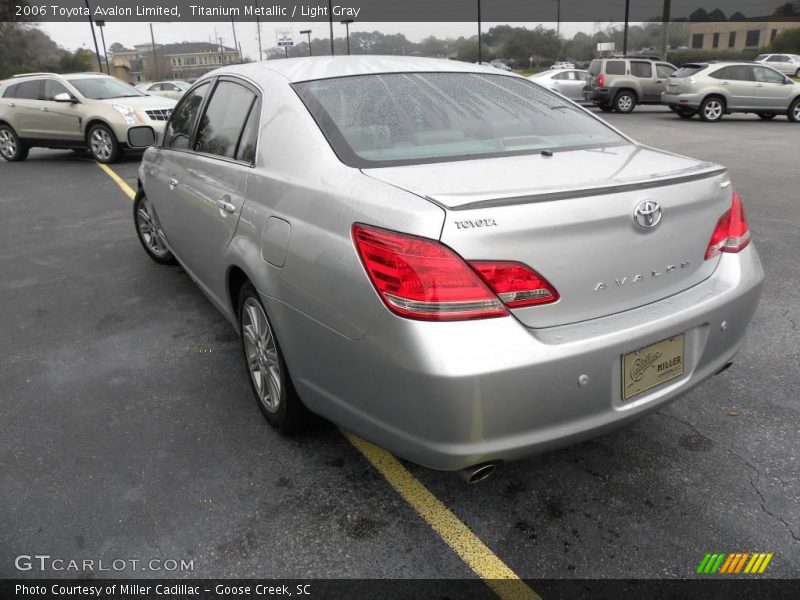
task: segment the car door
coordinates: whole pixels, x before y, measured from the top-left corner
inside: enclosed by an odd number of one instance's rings
[[[586,76],[584,72],[575,70],[570,70],[563,73],[566,77],[562,80],[559,81],[560,85],[560,89],[558,91],[574,101],[578,101],[583,99],[583,88],[586,83]]]
[[[654,88],[657,93],[657,98],[653,98],[660,101],[662,93],[666,91],[667,82],[677,70],[675,66],[668,63],[656,63],[655,67],[656,75],[656,79],[654,83]]]
[[[791,59],[788,56],[779,54],[774,54],[766,59],[765,64],[782,73],[787,74],[793,74]]]
[[[756,82],[756,101],[758,108],[768,109],[771,111],[786,111],[790,103],[790,99],[796,92],[796,86],[786,83],[786,76],[770,68],[762,66],[755,66],[754,71]]]
[[[731,65],[711,74],[711,77],[718,79],[720,82],[720,89],[726,96],[729,108],[738,110],[747,109],[753,109],[757,108],[756,92],[754,71],[752,66],[748,65]]]
[[[250,150],[255,146],[248,138],[255,136],[260,108],[258,91],[245,81],[221,75],[206,103],[194,135],[190,152],[176,153],[171,201],[177,218],[171,224],[172,235],[178,240],[178,254],[186,267],[208,294],[220,302],[225,298],[224,252],[235,231],[246,191],[254,156]]]
[[[630,74],[632,78],[639,83],[642,94],[641,101],[649,101],[660,100],[660,93],[665,88],[658,89],[654,76],[652,63],[645,61],[630,60]]]
[[[43,97],[38,124],[41,136],[52,140],[81,142],[83,138],[81,126],[82,122],[78,103],[54,101],[55,95],[67,93],[70,97],[76,98],[61,82],[53,79],[44,79]]]
[[[31,79],[19,83],[16,87],[13,100],[9,98],[9,106],[12,110],[13,120],[12,125],[19,136],[23,138],[40,138],[41,99],[43,94],[43,81],[39,79]]]

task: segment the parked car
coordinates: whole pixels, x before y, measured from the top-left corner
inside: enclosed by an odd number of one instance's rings
[[[272,425],[287,432],[304,426],[309,410],[414,462],[438,469],[465,470],[474,480],[489,472],[495,464],[595,436],[653,412],[726,367],[737,353],[760,296],[763,274],[742,206],[724,167],[641,146],[585,110],[525,78],[488,67],[412,57],[338,56],[289,59],[223,67],[204,76],[180,99],[160,143],[144,152],[133,211],[136,233],[147,254],[158,263],[179,262],[241,335],[241,349],[258,406]]]
[[[81,73],[62,75],[50,73],[35,73],[16,76],[5,84],[0,95],[0,155],[7,161],[25,160],[30,148],[38,147],[88,150],[97,161],[104,163],[115,162],[126,149],[142,149],[153,143],[157,134],[163,130],[175,102],[174,100],[147,96],[128,84],[110,76],[92,73]]]
[[[544,86],[553,91],[559,92],[572,100],[578,102],[585,102],[583,92],[588,76],[588,71],[572,69],[551,69],[528,77],[534,82]]]
[[[631,113],[638,104],[660,104],[661,94],[666,88],[666,81],[677,68],[670,63],[646,57],[610,57],[592,60],[588,70],[589,79],[584,90],[584,98],[608,113],[613,110],[622,113]]]
[[[672,107],[681,118],[691,118],[698,114],[703,121],[719,121],[724,115],[737,112],[757,114],[761,119],[768,120],[784,114],[791,122],[800,122],[800,87],[788,77],[766,65],[744,62],[724,63],[692,63],[685,65],[668,80],[667,89],[662,96],[662,102],[666,105]]]
[[[160,96],[177,100],[192,86],[184,81],[176,80],[174,81],[163,81],[150,83],[142,86],[137,86],[137,89],[149,95]]]
[[[762,54],[757,57],[756,61],[764,64],[784,74],[800,78],[800,55],[792,54]]]
[[[575,69],[576,65],[571,62],[557,62],[549,68],[555,70]]]
[[[501,60],[492,60],[489,64],[493,67],[506,71],[512,71],[512,68],[506,63]]]

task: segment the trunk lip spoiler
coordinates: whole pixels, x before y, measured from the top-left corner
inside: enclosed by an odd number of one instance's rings
[[[689,173],[683,172],[672,175],[663,175],[656,178],[588,187],[528,194],[506,197],[495,197],[491,196],[457,205],[451,205],[446,202],[445,198],[457,199],[457,196],[439,195],[435,196],[427,195],[423,197],[446,211],[462,211],[562,200],[642,190],[700,180],[726,174],[728,168],[720,166],[715,166],[710,168],[705,168],[700,172]]]

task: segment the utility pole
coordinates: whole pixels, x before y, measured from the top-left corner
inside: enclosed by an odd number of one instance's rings
[[[159,78],[157,53],[156,50],[156,45],[154,39],[153,27],[152,22],[149,24],[151,36],[152,51],[154,64],[155,79],[158,80]]]
[[[262,41],[261,37],[260,19],[257,13],[256,19],[258,39],[259,55],[259,61],[263,61]],[[254,4],[258,10],[258,0],[254,0]]]
[[[623,40],[623,56],[627,55],[628,38],[629,20],[630,4],[630,0],[626,0],[625,13],[625,18]]]
[[[557,32],[558,52],[557,61],[560,60],[561,41],[560,38],[560,0],[556,0],[557,6]]]
[[[225,63],[225,58],[224,51],[223,38],[218,36],[218,40],[220,52],[221,63],[224,67]]]
[[[663,6],[662,21],[661,44],[661,56],[663,60],[667,60],[668,50],[668,37],[671,14],[671,0],[664,0]]]
[[[104,36],[103,30],[105,25],[105,20],[95,20],[95,24],[100,30],[103,48],[104,50],[104,58],[106,65],[106,70],[108,75],[111,75],[110,69]]]
[[[332,6],[332,0],[328,0],[328,14],[329,18],[330,38],[331,55],[333,56],[335,54],[334,45],[333,21]]]
[[[349,24],[353,23],[355,21],[352,19],[347,19],[349,20],[344,20],[339,23],[346,25],[346,39],[347,55],[351,54],[350,48],[349,29]]]
[[[311,39],[311,29],[307,29],[309,30],[302,30],[299,32],[302,36],[303,34],[307,35],[308,41],[309,52],[309,56],[312,56]]]
[[[94,25],[88,0],[85,0],[86,9],[90,13],[88,18],[90,23],[90,28],[92,35],[95,49],[99,72],[103,73],[102,72],[102,66],[100,58],[98,45],[94,29]]]
[[[235,26],[233,17],[231,17],[232,30],[233,34],[234,45],[234,49],[238,49],[239,47],[237,40]],[[242,62],[241,51],[240,53],[240,63]]]
[[[480,64],[482,61],[482,45],[481,22],[481,0],[477,0],[477,9],[478,31],[478,63]]]

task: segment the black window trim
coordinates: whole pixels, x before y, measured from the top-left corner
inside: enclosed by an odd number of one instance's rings
[[[245,78],[230,74],[221,74],[216,76],[197,81],[182,97],[180,102],[174,107],[164,131],[166,132],[171,123],[172,115],[175,114],[182,101],[202,85],[210,84],[209,91],[203,99],[190,132],[189,146],[185,148],[174,148],[165,146],[166,135],[163,136],[159,148],[165,150],[179,152],[254,168],[260,142],[260,136],[257,136],[255,148],[252,161],[242,161],[235,158],[244,128],[240,133],[235,152],[233,158],[209,153],[196,151],[194,147],[200,122],[217,87],[223,80],[241,85],[254,94],[255,98],[248,111],[244,124],[246,126],[247,122],[254,107],[258,107],[259,112],[258,117],[257,131],[260,132],[262,115],[261,113],[263,92],[255,83]]]

